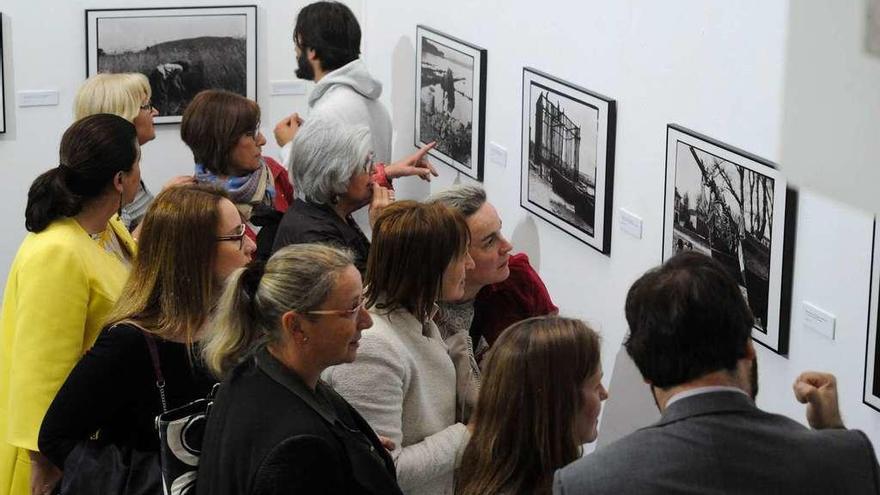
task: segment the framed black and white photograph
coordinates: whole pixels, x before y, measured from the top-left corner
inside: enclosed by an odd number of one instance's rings
[[[868,54],[880,57],[880,0],[867,0],[866,24],[865,37],[865,48]]]
[[[531,68],[524,68],[522,84],[521,206],[602,253],[610,254],[610,247],[616,115],[616,101]]]
[[[5,101],[5,81],[3,48],[3,29],[2,31],[3,16],[0,12],[0,134],[5,133],[6,132]]]
[[[880,225],[875,217],[874,225],[872,261],[871,268],[871,277],[868,326],[867,332],[863,402],[869,406],[880,412],[880,353],[877,352],[880,345],[880,334],[877,329],[880,324],[878,320],[878,307],[880,307]]]
[[[483,173],[485,125],[486,50],[421,25],[417,27],[416,46],[415,146],[419,147],[432,142],[438,143],[429,153],[435,158],[474,179],[482,181]]]
[[[154,123],[178,123],[187,105],[198,92],[205,89],[225,89],[256,100],[256,83],[257,9],[255,5],[237,6],[172,8],[103,9],[86,10],[87,60],[87,77],[99,73],[139,72],[148,77],[152,92],[152,104],[159,112]]]
[[[754,315],[753,340],[780,354],[787,354],[791,301],[791,288],[796,210],[796,192],[788,188],[786,179],[772,162],[677,125],[669,125],[667,129],[665,205],[664,211],[663,254],[664,261],[682,250],[695,250],[710,256],[722,264],[738,284]]]

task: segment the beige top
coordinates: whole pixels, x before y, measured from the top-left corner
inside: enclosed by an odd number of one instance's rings
[[[437,327],[431,319],[421,323],[406,310],[398,310],[388,314],[372,309],[373,327],[363,332],[356,362],[332,367],[324,371],[323,378],[366,419],[378,434],[390,438],[399,447],[391,453],[395,461],[399,485],[407,495],[453,494],[453,474],[469,437],[465,425],[456,422],[456,371]]]

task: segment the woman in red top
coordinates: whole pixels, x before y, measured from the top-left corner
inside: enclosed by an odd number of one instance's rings
[[[220,90],[206,90],[197,94],[187,107],[182,119],[181,136],[193,153],[195,164],[195,180],[200,183],[213,183],[226,190],[247,225],[247,236],[257,243],[256,258],[266,259],[269,255],[279,221],[293,199],[293,188],[285,168],[271,158],[262,155],[262,146],[267,142],[260,130],[260,109],[256,102],[234,93]]]

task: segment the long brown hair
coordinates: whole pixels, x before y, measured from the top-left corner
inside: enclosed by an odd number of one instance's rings
[[[419,320],[426,318],[434,304],[440,296],[443,275],[449,263],[466,253],[469,243],[469,232],[466,222],[460,213],[440,203],[425,204],[414,201],[401,201],[386,207],[377,219],[373,227],[373,238],[367,262],[366,281],[366,298],[368,307],[375,305],[378,309],[390,311],[400,308],[406,309]]]
[[[597,371],[600,365],[600,341],[598,335],[580,320],[554,316],[540,316],[518,322],[504,331],[489,352],[483,370],[482,386],[474,413],[475,431],[465,450],[457,478],[456,492],[461,495],[481,495],[500,492],[538,494],[550,494],[553,472],[578,458],[580,447],[575,425],[582,406],[580,391],[583,382]]]
[[[219,202],[228,196],[225,192],[214,187],[199,185],[170,187],[159,194],[149,208],[143,221],[137,254],[128,279],[114,308],[108,317],[108,324],[129,321],[166,340],[183,338],[188,346],[210,313],[220,286],[213,273],[220,217]]]

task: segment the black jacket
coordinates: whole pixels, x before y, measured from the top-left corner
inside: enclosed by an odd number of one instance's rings
[[[321,243],[329,244],[339,247],[350,249],[355,254],[355,265],[363,275],[366,270],[366,264],[370,246],[370,242],[350,216],[344,220],[329,206],[310,203],[297,198],[285,213],[278,227],[272,250],[274,252],[290,244]]]
[[[214,495],[273,494],[400,494],[393,462],[366,421],[340,396],[321,381],[314,392],[263,348],[250,359],[238,366],[222,384],[209,415],[198,472],[197,493]]]
[[[76,365],[55,397],[44,418],[38,439],[40,451],[59,467],[63,467],[66,459],[77,443],[89,439],[97,430],[99,441],[151,452],[158,452],[159,444],[154,418],[162,412],[155,372],[144,335],[140,329],[130,324],[117,324],[103,330],[95,344]],[[195,400],[205,398],[217,381],[189,353],[185,344],[155,338],[161,369],[166,385],[165,390],[169,408],[176,408]]]

